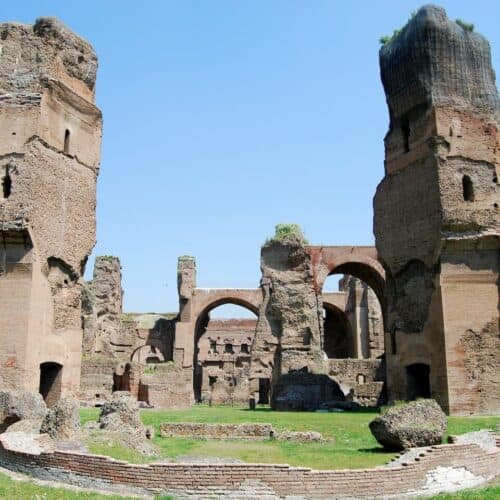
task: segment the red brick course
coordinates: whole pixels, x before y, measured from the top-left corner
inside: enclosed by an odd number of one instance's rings
[[[195,495],[212,494],[217,489],[219,497],[244,487],[246,482],[253,481],[270,489],[278,496],[293,495],[302,495],[308,498],[329,498],[345,495],[356,497],[401,494],[418,491],[425,486],[427,473],[439,467],[464,468],[476,476],[482,476],[485,480],[500,474],[500,449],[488,452],[473,444],[462,445],[456,444],[434,446],[427,449],[421,456],[402,466],[347,470],[313,470],[309,468],[275,464],[195,464],[183,463],[136,465],[102,456],[58,451],[34,455],[6,450],[0,443],[0,465],[10,469],[23,471],[38,477],[43,470],[45,478],[52,473],[56,478],[59,471],[69,472],[74,477],[78,477],[78,483],[91,487],[96,480],[107,484],[111,490],[119,486],[154,492],[163,492],[185,494],[190,491]]]

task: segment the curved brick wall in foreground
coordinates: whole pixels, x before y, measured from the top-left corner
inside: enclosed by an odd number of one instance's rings
[[[102,456],[60,451],[43,451],[37,454],[18,451],[0,442],[0,465],[8,469],[28,474],[35,477],[69,483],[83,487],[133,493],[170,494],[178,498],[222,498],[285,498],[289,496],[311,498],[329,498],[392,495],[400,497],[410,494],[446,491],[479,485],[500,474],[500,447],[487,451],[475,444],[449,444],[429,447],[417,458],[404,465],[369,469],[341,470],[313,470],[308,468],[269,464],[199,464],[179,463],[136,465]]]

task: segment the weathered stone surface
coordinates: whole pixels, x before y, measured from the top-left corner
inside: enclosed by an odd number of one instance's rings
[[[23,420],[29,420],[41,423],[46,413],[47,409],[42,397],[40,394],[22,390],[14,390],[10,391],[0,391],[0,432],[4,432],[8,427],[16,422]]]
[[[80,434],[80,426],[79,405],[76,400],[69,398],[63,398],[56,403],[46,414],[39,432],[48,434],[52,438],[58,441],[66,441],[74,439]]]
[[[275,432],[271,424],[262,423],[256,424],[251,423],[235,424],[199,423],[162,423],[160,427],[160,432],[162,437],[183,437],[221,439],[268,439],[274,437]]]
[[[323,326],[321,294],[314,286],[312,263],[305,246],[305,241],[299,230],[283,236],[279,235],[280,226],[277,226],[277,236],[263,247],[261,253],[261,266],[262,274],[261,287],[263,295],[263,301],[260,307],[254,342],[252,347],[251,376],[253,386],[251,391],[256,399],[258,388],[255,382],[262,378],[271,378],[273,385],[279,384],[279,390],[274,389],[271,403],[273,407],[279,396],[285,397],[286,383],[280,383],[280,377],[294,371],[302,370],[314,374],[323,374],[327,372],[326,357],[322,349]],[[302,387],[300,391],[291,388],[286,397],[289,400],[301,393],[299,406],[303,406],[314,397],[305,393],[310,389],[315,392],[312,384]]]
[[[95,262],[93,280],[85,284],[82,296],[84,326],[81,395],[88,405],[100,405],[111,397],[113,390],[130,391],[135,397],[142,398],[141,389],[141,378],[144,365],[152,363],[164,363],[172,360],[174,355],[175,313],[169,317],[153,313],[143,314],[133,314],[123,313],[122,306],[123,291],[121,282],[122,278],[120,260],[115,256],[97,256]]]
[[[96,54],[90,45],[55,19],[41,17],[34,26],[15,23],[0,23],[2,63],[0,69],[0,175],[8,187],[0,195],[3,250],[0,290],[0,388],[35,390],[41,389],[49,406],[64,395],[74,395],[79,391],[81,351],[81,281],[87,259],[95,243],[95,221],[96,181],[99,169],[102,116],[94,101],[94,88],[97,65]]]
[[[114,357],[114,351],[113,346],[127,344],[126,340],[120,338],[122,334],[121,327],[122,302],[123,292],[121,285],[121,266],[118,258],[111,256],[97,256],[95,262],[93,276],[93,280],[85,284],[82,296],[82,302],[84,329],[83,348],[84,355],[98,354],[102,353],[110,357]],[[127,343],[132,346],[133,341]]]
[[[321,433],[314,431],[306,431],[302,432],[300,431],[292,431],[287,430],[279,432],[275,435],[276,439],[282,441],[307,442],[319,442],[324,441],[323,435]]]
[[[36,434],[40,433],[41,426],[43,421],[39,419],[24,419],[16,422],[12,424],[4,431],[5,433],[20,432],[28,434]]]
[[[127,392],[118,391],[113,394],[111,399],[102,406],[99,418],[99,430],[95,431],[89,430],[91,439],[100,443],[117,444],[122,446],[129,447],[144,455],[153,456],[157,454],[158,450],[149,440],[152,436],[151,429],[144,426],[140,418],[139,411],[139,406],[137,400]]]
[[[391,408],[370,422],[369,426],[372,433],[379,443],[386,449],[397,451],[413,447],[419,447],[440,444],[447,426],[446,416],[435,400],[419,400]]]
[[[198,361],[201,374],[201,401],[217,404],[247,404],[249,395],[249,376],[250,352],[257,321],[253,319],[238,319],[210,319],[203,332],[198,343]]]
[[[145,435],[145,428],[140,419],[139,410],[139,406],[136,399],[127,392],[117,391],[113,395],[110,401],[106,402],[102,407],[99,419],[100,428],[115,431],[131,430]]]

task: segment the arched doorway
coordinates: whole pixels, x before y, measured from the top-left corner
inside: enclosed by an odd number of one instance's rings
[[[248,383],[251,347],[255,331],[257,310],[254,305],[229,297],[217,301],[206,306],[197,318],[194,335],[193,386],[195,401],[200,402],[204,401],[219,404],[245,403],[248,399]]]
[[[384,355],[384,323],[383,304],[380,300],[379,294],[383,294],[383,289],[375,272],[369,266],[348,263],[332,269],[327,278],[323,283],[323,290],[325,313],[324,334],[324,349],[329,358],[337,358],[341,357],[363,359],[376,358]],[[331,351],[333,339],[335,339],[337,355]],[[345,274],[346,269],[357,274]],[[378,294],[370,283],[377,287]],[[368,278],[370,282],[366,281],[362,278]],[[343,271],[340,276],[338,270]],[[339,343],[343,337],[343,343]],[[329,305],[329,301],[334,303]]]
[[[40,364],[40,370],[39,391],[48,407],[52,406],[61,398],[61,387],[63,366],[61,364],[54,362],[45,362]]]

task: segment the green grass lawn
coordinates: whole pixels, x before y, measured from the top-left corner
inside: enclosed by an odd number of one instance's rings
[[[264,408],[251,411],[245,408],[195,406],[186,410],[141,410],[141,417],[145,425],[153,425],[156,431],[155,443],[160,448],[162,457],[173,458],[184,455],[213,456],[239,459],[248,462],[271,463],[283,463],[320,469],[363,468],[377,466],[388,462],[395,454],[383,451],[369,431],[368,423],[376,416],[376,412],[345,412],[333,413],[279,412]],[[162,422],[195,422],[238,423],[252,422],[271,423],[278,430],[286,429],[299,431],[310,430],[321,432],[325,438],[334,439],[323,443],[298,443],[269,440],[262,441],[208,440],[177,438],[160,438],[159,427]],[[448,434],[459,434],[483,428],[496,428],[500,423],[500,417],[449,417]],[[140,463],[152,460],[113,444],[91,443],[90,448],[92,452]],[[98,409],[83,409],[81,413],[82,422],[97,419]]]
[[[154,410],[141,410],[141,418],[146,425],[153,425],[158,433],[154,440],[164,457],[175,457],[183,455],[213,456],[238,458],[247,462],[286,463],[324,469],[371,467],[387,462],[394,454],[383,452],[368,429],[368,424],[376,413],[311,413],[275,412],[265,408],[259,408],[255,411],[240,408],[196,406],[187,410],[176,411]],[[232,423],[255,422],[272,423],[277,430],[313,430],[321,432],[326,438],[333,438],[334,442],[318,443],[295,443],[272,441],[227,441],[159,438],[159,425],[163,422],[183,422],[220,422]],[[58,500],[86,499],[91,500],[114,500],[128,498],[116,495],[110,496],[36,485],[31,481],[14,481],[4,474],[0,474],[0,498]],[[494,417],[449,417],[448,434],[459,434],[483,428],[497,428],[500,424],[500,416]],[[143,457],[115,443],[95,439],[90,447],[92,452],[134,462],[147,462],[158,458]],[[453,494],[446,494],[433,497],[437,500],[492,500],[500,497],[500,486],[496,484],[477,490],[470,490]],[[97,420],[99,409],[81,409],[81,423]],[[162,500],[171,497],[156,497]]]
[[[4,474],[0,474],[0,498],[5,499],[22,499],[45,500],[100,500],[104,499],[109,500],[115,500],[129,498],[115,495],[103,495],[96,493],[90,493],[65,489],[38,485],[31,481],[24,481],[14,480]]]

